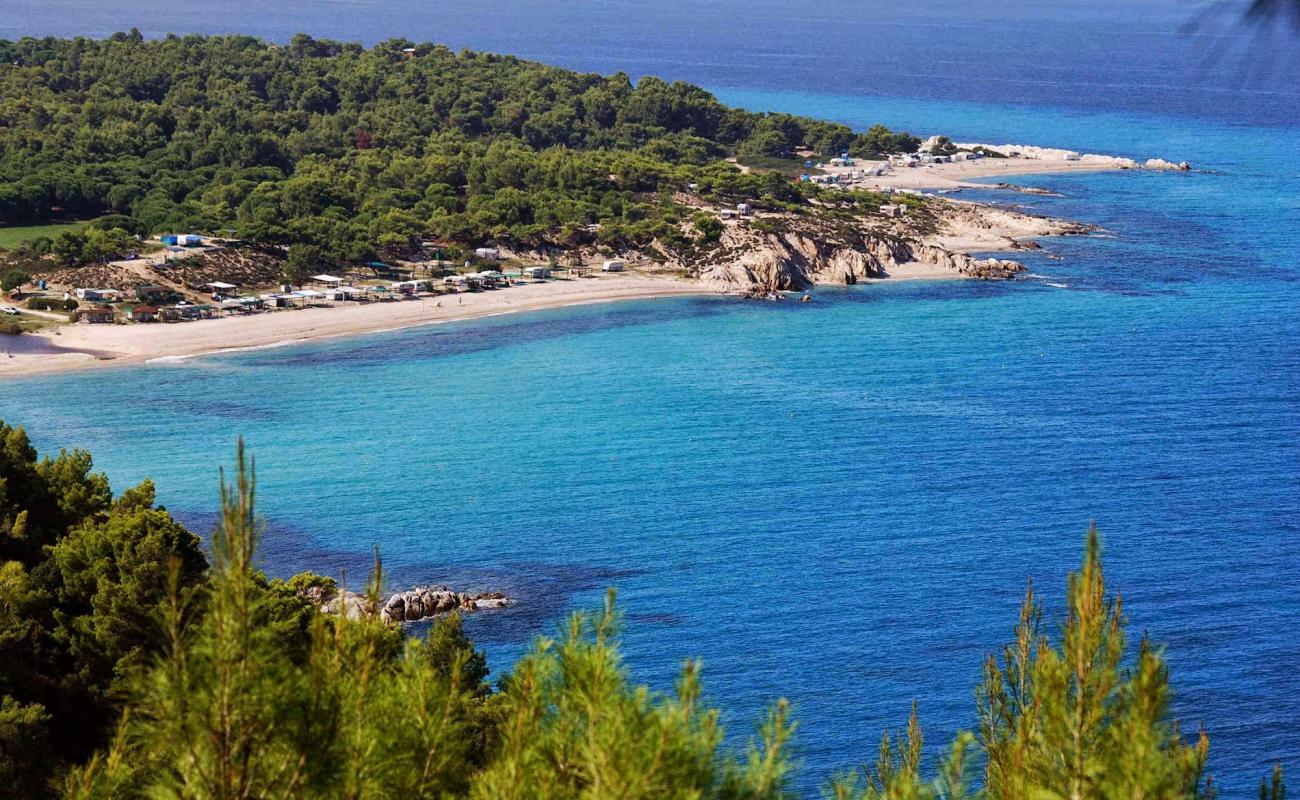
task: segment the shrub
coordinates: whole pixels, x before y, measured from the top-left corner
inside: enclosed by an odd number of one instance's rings
[[[31,281],[31,277],[27,273],[20,269],[15,268],[7,271],[0,279],[0,288],[7,292]]]
[[[716,242],[720,239],[723,228],[722,223],[715,217],[705,212],[699,212],[693,217],[692,222],[699,235],[699,241],[706,243]]]
[[[57,298],[43,297],[34,297],[27,300],[25,304],[28,309],[44,311],[62,311],[71,312],[77,310],[79,306],[78,302],[74,299],[70,298],[66,300]]]

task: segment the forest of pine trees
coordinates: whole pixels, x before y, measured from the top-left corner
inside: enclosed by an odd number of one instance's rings
[[[122,250],[122,233],[197,232],[234,235],[259,244],[310,244],[328,261],[357,263],[411,252],[424,236],[464,246],[493,242],[532,247],[687,245],[682,223],[692,212],[671,197],[691,182],[705,198],[805,209],[816,191],[775,170],[742,174],[726,157],[803,164],[794,154],[802,147],[821,154],[915,151],[920,139],[877,126],[861,134],[841,125],[785,114],[761,114],[724,106],[705,90],[684,83],[580,73],[508,57],[395,40],[369,48],[297,35],[284,47],[246,36],[183,36],[147,42],[135,31],[100,40],[42,38],[0,42],[0,225],[109,216],[86,233],[66,232],[26,248],[73,266]]]

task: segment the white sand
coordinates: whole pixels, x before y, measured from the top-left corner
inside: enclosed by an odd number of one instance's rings
[[[264,347],[316,339],[571,305],[670,296],[712,294],[709,289],[697,283],[667,278],[603,277],[522,285],[481,293],[467,293],[430,298],[339,304],[333,307],[286,310],[183,323],[132,325],[65,325],[50,334],[41,334],[57,347],[96,351],[101,357],[82,352],[15,354],[10,358],[0,357],[0,377],[148,362],[154,359],[183,357],[234,349]]]
[[[889,175],[865,177],[856,185],[861,188],[879,190],[889,189],[948,190],[967,188],[989,188],[985,185],[972,183],[974,179],[991,178],[1007,178],[1024,175],[1106,171],[1125,169],[1126,159],[1103,157],[1092,157],[1086,160],[1074,161],[1019,157],[1002,159],[987,158],[971,161],[935,164],[913,167],[893,166]],[[837,173],[859,170],[881,162],[862,162],[853,167],[832,169],[827,171]]]

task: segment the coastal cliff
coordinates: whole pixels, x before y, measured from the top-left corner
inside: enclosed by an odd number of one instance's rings
[[[737,226],[728,228],[722,239],[724,256],[698,271],[700,282],[720,290],[746,292],[799,291],[818,285],[853,285],[863,280],[888,278],[891,270],[905,264],[923,264],[950,270],[954,275],[985,279],[1006,279],[1025,269],[1018,262],[993,258],[980,259],[919,240],[879,233],[864,233],[852,240],[820,238],[801,231],[769,232]]]

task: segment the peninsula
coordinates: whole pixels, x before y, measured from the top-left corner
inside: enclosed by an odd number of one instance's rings
[[[0,41],[0,277],[8,294],[4,329],[1,346],[0,376],[130,363],[580,303],[715,292],[770,297],[815,286],[892,279],[1013,277],[1022,266],[989,253],[1037,247],[1036,237],[1089,232],[1090,227],[931,193],[962,191],[974,179],[1061,171],[1139,168],[1133,160],[1026,147],[959,144],[875,126],[864,132],[826,121],[726,107],[698,86],[580,73],[513,58],[395,40],[369,48],[297,35],[286,47],[240,36],[145,39],[133,31],[104,39]]]

